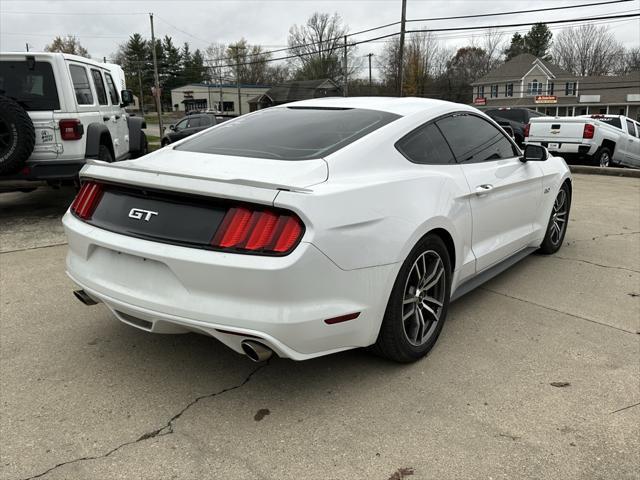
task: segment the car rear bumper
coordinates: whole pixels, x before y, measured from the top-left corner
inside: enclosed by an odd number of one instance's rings
[[[237,352],[242,352],[240,344],[243,339],[254,339],[272,348],[279,356],[302,360],[346,349],[370,345],[375,342],[397,266],[393,264],[349,271],[342,270],[310,243],[302,243],[290,254],[284,257],[269,257],[218,252],[158,243],[114,233],[91,226],[66,213],[63,222],[69,241],[67,260],[67,274],[92,297],[102,302],[122,321],[147,331],[162,333],[193,330],[212,335]],[[355,319],[330,325],[323,320],[357,312],[361,313]]]
[[[559,155],[566,154],[574,156],[582,156],[593,155],[597,149],[595,145],[588,144],[565,142],[534,141],[527,141],[528,144],[542,145],[551,152]]]

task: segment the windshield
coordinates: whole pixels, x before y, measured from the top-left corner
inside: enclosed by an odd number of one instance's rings
[[[493,119],[497,117],[514,121],[521,123],[525,123],[525,113],[520,110],[515,110],[506,109],[502,110],[488,110],[484,112]]]
[[[222,124],[176,147],[176,150],[282,160],[302,160],[321,157],[332,153],[398,118],[395,114],[374,110],[342,108],[293,107],[266,109]]]
[[[60,108],[57,90],[51,64],[47,62],[37,61],[30,70],[27,61],[0,61],[0,94],[12,98],[28,111],[56,110]]]

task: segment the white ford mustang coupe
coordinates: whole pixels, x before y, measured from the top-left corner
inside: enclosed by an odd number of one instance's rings
[[[255,361],[265,360],[272,354],[302,360],[357,347],[371,347],[377,353],[400,362],[414,361],[429,353],[443,328],[449,303],[534,251],[551,255],[561,247],[568,223],[572,189],[570,172],[562,158],[550,157],[544,147],[529,145],[523,153],[493,120],[472,107],[436,100],[409,98],[359,98],[319,98],[265,109],[225,122],[139,159],[115,163],[95,161],[82,168],[82,188],[63,220],[69,243],[66,272],[82,288],[73,293],[85,304],[104,303],[120,321],[149,332],[172,333],[195,331],[212,336]]]

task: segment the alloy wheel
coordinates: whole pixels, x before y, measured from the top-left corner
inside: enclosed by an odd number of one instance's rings
[[[566,227],[568,210],[567,193],[563,187],[559,192],[554,202],[551,220],[550,231],[550,240],[553,245],[558,245],[562,238]]]
[[[601,156],[600,154],[599,165],[601,167],[608,167],[610,162],[610,156],[608,152],[602,152]]]
[[[420,346],[426,343],[431,337],[435,331],[440,318],[445,300],[446,288],[446,276],[444,264],[439,254],[432,250],[427,250],[417,257],[411,268],[408,275],[404,290],[402,310],[402,322],[405,335],[411,345]]]

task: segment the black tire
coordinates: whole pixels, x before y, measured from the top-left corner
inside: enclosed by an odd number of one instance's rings
[[[29,157],[33,151],[35,143],[35,129],[29,116],[25,110],[12,99],[4,96],[0,96],[0,173],[9,173],[18,170]]]
[[[161,142],[161,147],[164,147],[170,144],[171,143],[168,139],[164,138],[163,138]]]
[[[102,144],[100,144],[99,149],[98,159],[105,162],[112,163],[114,160],[112,155],[109,149],[106,145]]]
[[[593,157],[593,161],[594,165],[605,168],[613,165],[612,154],[610,150],[606,147],[602,147],[597,150],[595,155]]]
[[[450,298],[451,271],[452,271],[448,250],[440,237],[429,233],[414,247],[400,269],[387,305],[384,317],[376,343],[372,347],[373,352],[396,362],[409,363],[424,357],[434,346],[445,322]],[[437,285],[429,289],[427,283],[423,289],[411,292],[411,283],[415,281],[420,285],[420,266],[416,273],[415,266],[421,258],[425,258],[423,281],[427,277],[428,282],[434,281],[428,279],[429,273],[433,272],[437,276],[438,265],[437,258],[441,261],[441,277],[436,278]],[[435,300],[436,295],[441,302],[441,306],[431,303],[428,311],[437,312],[437,318],[424,310],[424,302],[428,302],[427,298]],[[411,339],[414,335],[409,330],[413,324],[415,331],[415,338]],[[421,330],[424,337],[416,341]],[[426,317],[432,320],[427,328]],[[411,312],[412,302],[415,310],[415,315]],[[433,270],[429,265],[429,259],[433,262]],[[418,301],[411,300],[413,294]],[[434,292],[430,298],[428,292]],[[421,327],[419,318],[423,318]]]
[[[140,151],[134,152],[134,154],[130,157],[136,159],[145,155],[149,152],[147,138],[145,133],[141,131],[141,142],[142,148]]]
[[[568,224],[571,204],[571,190],[568,184],[564,183],[556,196],[545,235],[542,243],[539,249],[539,253],[549,255],[555,253],[561,248],[566,232]],[[564,202],[559,205],[559,198],[564,195]],[[561,225],[560,232],[554,225]],[[562,223],[557,219],[563,218]]]

